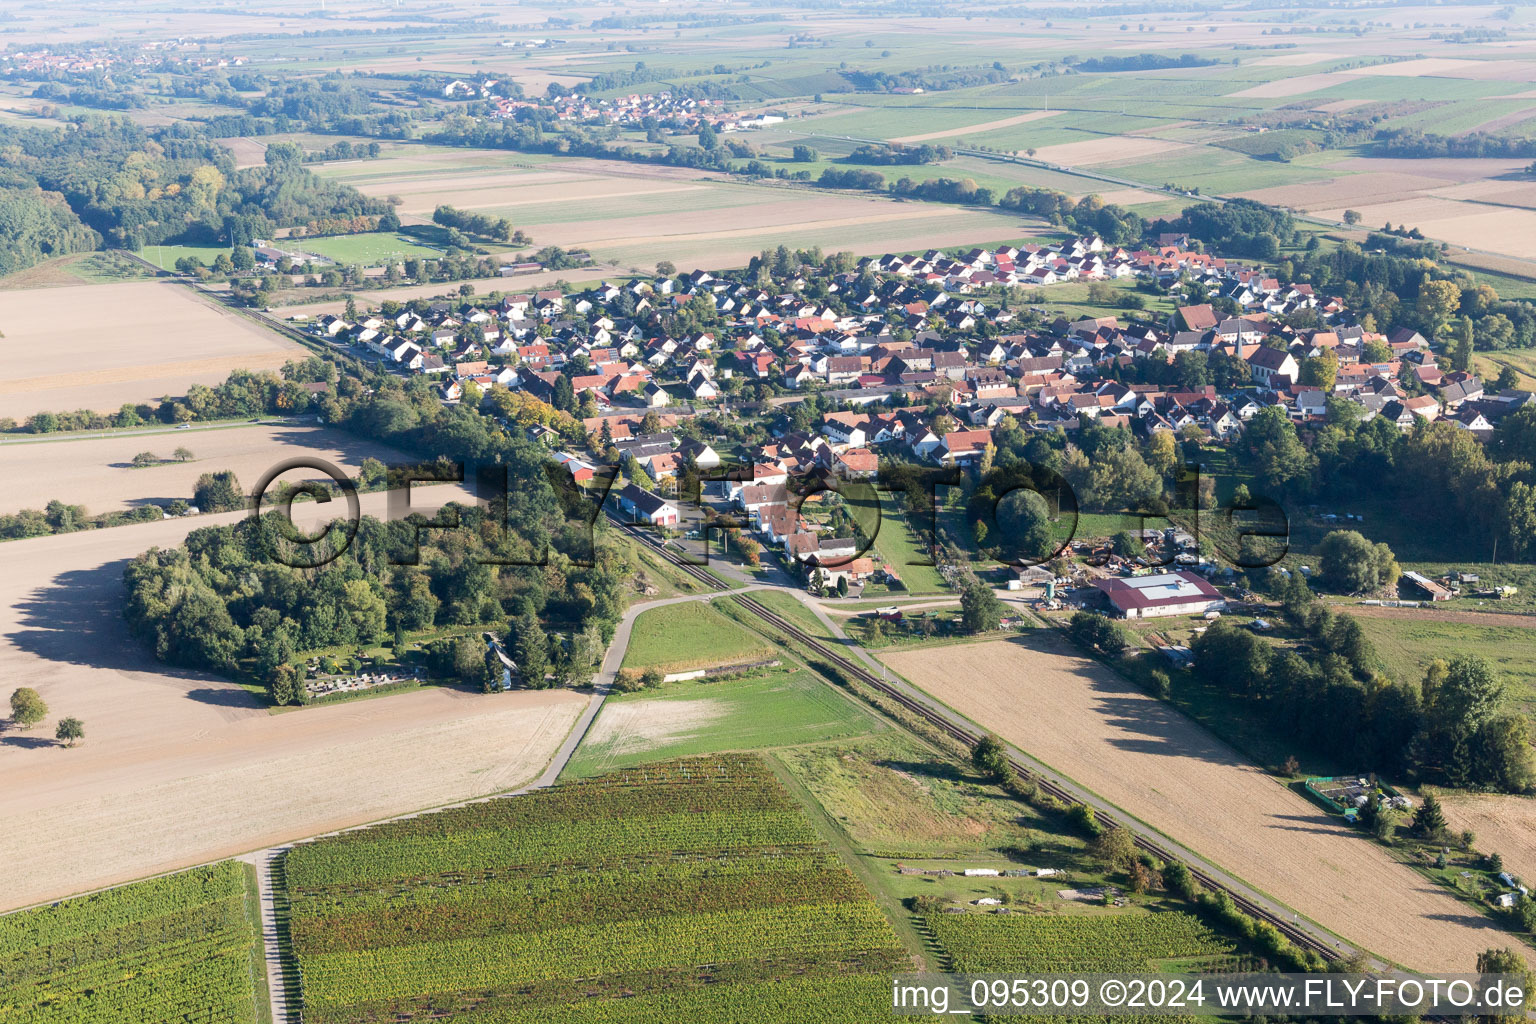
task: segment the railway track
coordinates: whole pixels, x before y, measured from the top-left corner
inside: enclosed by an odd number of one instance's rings
[[[824,659],[968,747],[974,746],[982,736],[965,728],[872,673],[863,666],[833,650],[746,594],[737,594],[733,599],[757,617],[808,648]],[[1272,925],[1300,948],[1315,952],[1327,960],[1341,957],[1340,950],[1209,874],[1186,863],[1187,870],[1207,889],[1224,893],[1245,913]],[[1057,799],[1070,804],[1080,802],[1078,797],[1052,779],[1015,760],[1009,759],[1014,771]],[[1182,860],[1135,828],[1129,827],[1138,848],[1165,862]],[[1090,808],[1100,825],[1127,827],[1124,823],[1099,810]]]
[[[637,524],[624,522],[605,509],[604,513],[610,523],[622,531],[647,545],[669,563],[709,588],[715,590],[723,589],[722,581],[716,576],[700,566],[686,560],[666,546],[655,537]]]
[[[856,661],[836,651],[754,599],[750,594],[735,594],[734,600],[757,618],[801,644],[858,681],[871,688],[967,747],[973,747],[982,737],[887,682]],[[1181,861],[1205,889],[1225,893],[1243,913],[1270,924],[1300,948],[1313,952],[1328,960],[1340,959],[1344,952],[1237,889],[1175,855],[1146,834],[1090,805],[1096,821],[1103,827],[1128,827],[1139,849],[1167,863]],[[607,514],[611,523],[648,545],[665,560],[707,586],[718,589],[722,582],[706,570],[683,559],[642,528]],[[1055,798],[1068,804],[1081,802],[1079,797],[1055,780],[1011,758],[1009,763],[1015,772]]]

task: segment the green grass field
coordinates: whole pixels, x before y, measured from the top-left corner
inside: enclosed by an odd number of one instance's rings
[[[753,599],[816,638],[835,639],[827,628],[815,614],[803,603],[790,594],[772,590],[751,594]],[[716,602],[724,607],[726,601]]]
[[[1487,660],[1504,679],[1511,707],[1522,709],[1527,716],[1536,717],[1536,619],[1532,619],[1532,628],[1506,625],[1485,625],[1406,618],[1401,618],[1356,616],[1388,673],[1395,679],[1416,684],[1422,679],[1426,666],[1434,659],[1449,660],[1461,655],[1478,655]]]
[[[565,777],[579,778],[656,760],[707,753],[780,747],[862,735],[885,728],[879,720],[832,686],[804,669],[784,667],[737,679],[672,683],[654,691],[612,695],[566,770]],[[658,735],[644,737],[640,722],[656,723]],[[676,731],[677,723],[697,722],[697,728]],[[611,721],[625,724],[610,728]]]
[[[830,1024],[895,1020],[886,1008],[889,975],[910,969],[911,958],[870,896],[806,820],[803,810],[759,757],[727,756],[674,761],[560,785],[528,795],[431,814],[303,844],[287,856],[286,872],[293,908],[292,943],[303,974],[304,1019],[312,1024],[378,1020],[472,1019],[512,1024],[681,1020],[826,1021]]]
[[[176,261],[186,256],[197,260],[206,266],[210,266],[219,255],[228,255],[230,251],[229,247],[215,246],[175,245],[150,245],[143,248],[139,254],[148,261],[168,271],[174,270]]]
[[[0,1020],[22,1024],[75,1021],[137,1021],[156,1024],[196,1020],[254,1024],[270,1016],[258,1006],[266,1000],[264,966],[249,904],[255,895],[244,864],[228,861],[0,918]],[[260,992],[254,981],[260,971]]]
[[[1496,351],[1474,353],[1474,370],[1480,373],[1490,389],[1505,365],[1513,367],[1521,378],[1516,387],[1529,388],[1536,386],[1536,350],[1524,349],[1509,349]],[[1489,277],[1487,272],[1480,271],[1476,273],[1480,280]],[[1502,288],[1498,288],[1501,295],[1506,291]]]
[[[914,594],[927,594],[948,592],[948,588],[935,565],[914,564],[932,561],[909,527],[905,517],[897,513],[894,501],[883,499],[882,516],[873,552],[878,554],[877,564],[888,564],[902,579],[908,592]]]
[[[653,667],[668,672],[755,661],[771,657],[774,652],[764,640],[701,602],[686,602],[645,611],[636,619],[622,666],[626,669],[642,670]]]

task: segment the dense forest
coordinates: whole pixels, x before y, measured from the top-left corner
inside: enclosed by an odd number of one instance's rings
[[[17,180],[17,175],[5,174],[5,185],[0,185],[0,275],[8,274],[53,257],[97,248],[101,237],[83,223],[58,192],[45,192],[35,184]]]
[[[52,256],[101,245],[130,248],[175,241],[209,244],[240,242],[269,235],[274,227],[389,213],[389,206],[349,187],[320,178],[303,166],[304,152],[293,143],[270,146],[264,166],[237,170],[227,149],[185,122],[153,133],[122,118],[92,117],[79,119],[62,129],[0,126],[0,161],[6,167],[0,205],[0,267],[9,272]]]
[[[1380,156],[1406,158],[1527,158],[1536,157],[1536,139],[1518,136],[1492,135],[1476,131],[1461,135],[1447,136],[1425,133],[1417,129],[1404,128],[1400,129],[1384,129],[1377,132],[1372,150]]]
[[[928,164],[950,159],[954,155],[948,147],[925,144],[910,146],[894,144],[870,145],[857,146],[844,160],[849,163],[871,165],[915,165]]]
[[[1041,187],[1022,186],[1010,189],[997,204],[1005,208],[1020,210],[1049,220],[1073,231],[1100,235],[1106,242],[1117,245],[1129,245],[1139,241],[1148,229],[1145,220],[1132,211],[1113,204],[1106,204],[1096,195],[1089,195],[1075,202],[1064,193]]]

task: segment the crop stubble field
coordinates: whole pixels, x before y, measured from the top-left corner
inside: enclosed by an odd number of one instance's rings
[[[918,686],[1124,810],[1342,936],[1413,970],[1469,970],[1481,951],[1509,943],[1506,933],[1364,839],[1343,829],[1312,804],[1284,788],[1180,713],[1144,694],[1111,671],[1074,653],[1063,639],[1041,633],[1028,638],[886,654],[884,660]]]
[[[81,505],[94,514],[176,499],[191,500],[198,475],[208,472],[231,469],[248,492],[264,473],[286,459],[303,456],[322,458],[354,478],[363,459],[371,457],[388,464],[414,461],[399,451],[332,430],[310,426],[252,424],[205,430],[170,430],[148,434],[76,439],[60,433],[44,441],[0,444],[0,462],[7,475],[7,485],[0,497],[0,514],[44,507],[51,499]],[[167,462],[136,469],[131,462],[140,452],[151,452]],[[172,459],[176,448],[187,447],[195,457],[184,463]]]
[[[85,721],[87,738],[76,750],[59,749],[38,730],[0,732],[0,893],[0,911],[417,809],[515,788],[540,773],[586,702],[567,690],[485,696],[442,688],[274,715],[244,689],[208,675],[166,667],[129,635],[121,614],[121,572],[127,559],[150,546],[174,546],[196,527],[233,522],[241,512],[9,542],[3,546],[6,571],[0,578],[0,674],[8,686],[35,686],[57,718],[70,714]],[[426,513],[462,491],[440,486],[412,496]],[[299,529],[313,529],[317,505],[295,505]],[[382,515],[387,495],[362,495],[363,514]]]
[[[0,291],[0,349],[7,357],[7,373],[0,380],[0,416],[20,420],[36,412],[87,409],[113,412],[125,402],[151,402],[165,395],[183,395],[192,383],[218,384],[234,369],[265,370],[307,354],[303,348],[194,296],[187,287],[159,282],[126,282],[32,290]]]
[[[1478,848],[1499,854],[1503,859],[1507,870],[1528,883],[1536,878],[1536,798],[1501,794],[1476,794],[1445,791],[1441,795],[1449,825],[1458,830],[1470,829],[1476,834]]]
[[[399,196],[401,215],[408,220],[428,220],[437,205],[446,204],[508,218],[539,245],[592,250],[594,258],[647,267],[664,258],[682,266],[729,266],[743,264],[762,249],[784,244],[794,248],[850,249],[865,254],[1021,238],[1037,228],[1039,223],[1015,214],[940,204],[899,203],[883,198],[803,188],[755,186],[732,181],[710,171],[581,158],[547,158],[493,151],[400,146],[386,158],[326,165],[321,172],[376,196]]]

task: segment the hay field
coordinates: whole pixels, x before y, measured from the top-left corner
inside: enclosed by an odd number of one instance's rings
[[[1442,178],[1392,171],[1353,173],[1302,185],[1285,185],[1242,192],[1243,197],[1266,203],[1305,211],[1356,203],[1380,203],[1415,197],[1446,184]],[[1374,227],[1380,224],[1366,221]]]
[[[1375,65],[1345,71],[1340,74],[1365,77],[1405,77],[1409,78],[1440,77],[1517,82],[1529,82],[1536,78],[1536,63],[1520,60],[1476,60],[1441,57],[1435,57]]]
[[[917,685],[1099,795],[1306,916],[1385,957],[1417,970],[1469,970],[1479,952],[1508,944],[1508,934],[1387,855],[1381,848],[1336,824],[1310,802],[1284,788],[1180,713],[1140,692],[1111,671],[1078,655],[1058,636],[1040,635],[1029,638],[893,653],[883,659]]]
[[[1349,59],[1352,55],[1338,52],[1303,52],[1259,58],[1251,63],[1260,66],[1277,66],[1288,67],[1303,66],[1337,60]]]
[[[6,571],[0,578],[0,674],[8,685],[37,687],[56,718],[70,714],[83,720],[87,738],[73,751],[55,747],[42,730],[0,732],[0,910],[429,806],[512,788],[539,774],[586,702],[571,692],[479,695],[432,689],[272,716],[244,690],[212,677],[162,665],[129,636],[121,615],[121,573],[127,559],[146,547],[175,545],[197,526],[235,521],[237,513],[13,542],[4,546]],[[463,491],[443,487],[412,496],[426,510]],[[364,512],[381,514],[386,495],[363,495]]]
[[[80,409],[114,411],[124,403],[154,401],[165,395],[183,395],[192,383],[217,384],[234,368],[267,369],[307,354],[305,349],[197,298],[186,287],[162,282],[127,282],[123,283],[0,292],[0,350],[6,357],[7,373],[0,378],[0,416],[21,419],[36,412]]]
[[[1536,879],[1536,798],[1506,795],[1439,792],[1448,822],[1456,830],[1472,830],[1476,835],[1476,845],[1479,850],[1498,853],[1503,859],[1507,870],[1529,884]]]
[[[232,469],[248,493],[271,467],[284,460],[301,455],[322,458],[354,478],[364,457],[405,464],[416,460],[385,445],[367,442],[342,432],[309,426],[255,424],[211,429],[168,430],[154,433],[79,439],[60,434],[41,441],[0,442],[1,460],[10,481],[0,497],[0,515],[26,508],[42,508],[52,499],[85,506],[90,513],[129,509],[149,503],[163,504],[177,498],[190,500],[197,477],[206,472]],[[136,454],[147,451],[169,460],[179,445],[192,450],[194,459],[135,469],[130,462]]]

